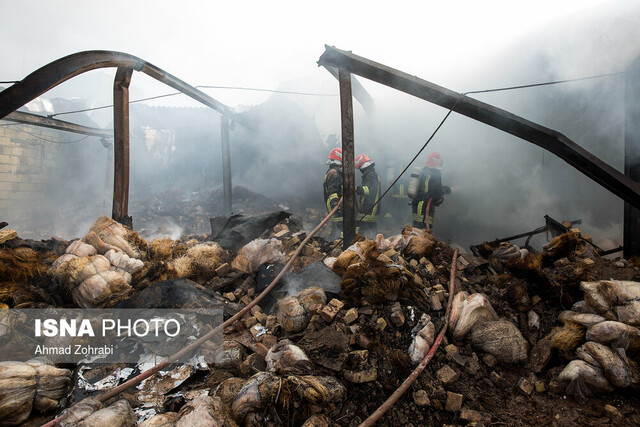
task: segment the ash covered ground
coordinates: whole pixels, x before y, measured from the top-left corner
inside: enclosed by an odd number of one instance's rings
[[[214,363],[172,364],[155,377],[104,402],[94,400],[103,392],[144,370],[144,364],[66,364],[54,366],[31,363],[1,363],[6,393],[0,393],[0,422],[4,425],[40,425],[67,411],[60,425],[265,425],[348,426],[360,424],[392,394],[423,358],[444,324],[447,301],[452,297],[451,322],[435,357],[399,401],[380,420],[377,425],[639,425],[638,399],[640,334],[638,312],[640,289],[637,259],[603,258],[578,229],[557,236],[538,252],[528,254],[511,245],[486,242],[479,257],[462,253],[454,263],[453,295],[449,295],[453,248],[424,231],[406,227],[399,234],[363,239],[346,251],[324,239],[326,232],[310,240],[276,289],[256,307],[224,330],[223,351],[203,346],[203,351],[217,351]],[[200,198],[170,192],[149,199],[144,209],[133,213],[138,234],[102,216],[78,239],[23,240],[12,230],[2,229],[0,302],[4,308],[82,307],[183,308],[223,306],[226,320],[250,303],[268,284],[324,213],[293,202],[287,206],[236,188],[235,211],[248,214],[222,228],[211,241],[210,210],[220,193]],[[170,224],[183,226],[177,236],[171,236]],[[2,330],[5,341],[12,339],[11,331]]]

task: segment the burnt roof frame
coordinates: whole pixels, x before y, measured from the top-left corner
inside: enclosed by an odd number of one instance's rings
[[[95,69],[117,67],[117,72],[114,81],[114,186],[112,212],[112,218],[130,227],[132,226],[132,219],[128,214],[129,172],[129,93],[128,89],[133,70],[142,72],[220,113],[224,119],[222,123],[222,133],[223,157],[225,201],[225,209],[231,211],[230,152],[228,148],[228,124],[226,128],[227,136],[225,141],[225,123],[237,117],[229,107],[160,68],[140,58],[123,52],[96,50],[75,53],[64,57],[43,66],[16,83],[0,92],[0,119],[4,118],[32,100],[56,86],[78,75]]]
[[[631,205],[640,208],[640,184],[606,163],[577,144],[561,133],[545,127],[492,105],[467,97],[464,93],[459,93],[349,52],[325,44],[325,51],[318,60],[318,65],[326,67],[331,66],[393,88],[448,109],[506,132],[540,147],[556,155],[582,173]]]

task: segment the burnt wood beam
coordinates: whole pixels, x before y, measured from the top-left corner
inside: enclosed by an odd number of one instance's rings
[[[74,133],[105,138],[110,138],[114,135],[112,130],[88,127],[73,123],[21,111],[15,111],[4,117],[4,120],[30,125]]]
[[[133,71],[133,68],[121,67],[117,70],[114,82],[114,186],[112,212],[112,218],[117,221],[132,228],[132,219],[128,214],[129,181],[130,161],[129,126],[129,87]]]
[[[462,94],[357,55],[329,46],[325,46],[325,51],[319,59],[318,65],[335,67],[347,72],[361,76],[412,95],[494,127],[532,143],[556,155],[594,181],[636,208],[640,208],[640,184],[612,167],[572,141],[563,134],[486,103],[470,98]]]
[[[353,108],[351,84],[351,74],[343,70],[339,70],[339,79],[341,114],[342,138],[343,191],[343,250],[346,250],[352,243],[355,236],[356,216],[355,177]]]

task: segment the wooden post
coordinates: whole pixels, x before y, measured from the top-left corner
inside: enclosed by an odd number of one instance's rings
[[[225,116],[221,116],[221,143],[222,153],[223,175],[224,208],[225,214],[230,214],[232,211],[232,186],[231,163],[230,153],[229,132],[229,119]]]
[[[129,128],[129,87],[133,71],[133,68],[128,68],[118,67],[114,82],[114,187],[112,213],[112,218],[124,225],[132,228],[132,217],[128,216],[129,179],[130,163]]]
[[[101,138],[101,142],[103,146],[107,151],[106,171],[105,180],[105,191],[103,201],[103,209],[106,209],[108,205],[108,200],[112,198],[113,178],[114,148],[114,144],[110,142],[105,138]]]
[[[625,123],[625,140],[624,169],[625,175],[637,182],[640,182],[640,57],[632,65],[626,74],[626,79],[625,102],[626,106]],[[624,228],[623,233],[624,257],[627,258],[634,256],[640,255],[640,210],[628,203],[624,204]]]
[[[552,130],[496,107],[482,102],[400,71],[355,55],[326,45],[325,52],[318,61],[319,65],[336,67],[343,71],[358,75],[418,97],[484,123],[535,144],[556,155],[588,177],[635,207],[640,208],[640,184],[604,162],[557,131]]]
[[[351,77],[350,73],[340,69],[339,72],[339,81],[341,112],[342,138],[343,172],[343,247],[345,251],[351,244],[355,236],[356,214],[355,183],[354,138],[353,107],[352,100]]]

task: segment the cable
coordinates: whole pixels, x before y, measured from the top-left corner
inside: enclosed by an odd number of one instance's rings
[[[31,133],[23,129],[21,131],[27,134],[44,141],[52,143],[69,144],[80,142],[88,138],[91,135],[87,135],[80,139],[73,141],[62,141],[52,140],[45,138],[42,137],[36,134]]]
[[[465,92],[464,95],[470,94],[485,93],[503,91],[526,88],[558,84],[572,82],[595,79],[600,78],[621,75],[626,74],[626,72],[619,72],[613,73],[599,75],[580,78],[554,81],[538,83],[523,85],[491,89],[472,91]]]
[[[593,79],[624,74],[626,72],[613,73],[587,77],[581,78],[555,81],[508,87],[483,90],[465,92],[465,95],[470,94],[494,92],[533,87],[571,82]],[[288,91],[268,89],[231,86],[196,85],[195,88],[216,89],[224,89],[254,91],[311,96],[339,96],[339,94],[328,94],[304,92]],[[57,113],[46,116],[52,118],[59,115],[71,114],[99,110],[113,107],[113,104],[103,106],[71,111]],[[182,94],[182,92],[174,92],[167,94],[161,95],[130,101],[130,104],[168,97]],[[15,83],[18,81],[8,81],[3,83]]]
[[[445,322],[443,326],[429,351],[418,366],[414,370],[387,400],[358,427],[366,427],[373,426],[399,399],[409,388],[411,385],[419,376],[433,357],[439,346],[449,325],[452,304],[455,291],[455,279],[457,263],[458,250],[455,248],[452,260],[450,272],[449,294],[447,307],[445,314]]]
[[[197,88],[229,89],[238,90],[256,91],[277,93],[301,95],[320,96],[340,96],[337,94],[325,94],[301,92],[285,91],[267,89],[225,86],[213,86],[199,85],[194,87]],[[46,116],[52,118],[55,116],[69,114],[91,111],[109,108],[113,107],[113,104],[103,106],[57,113]],[[183,92],[175,92],[146,98],[134,100],[129,102],[130,104],[167,97],[183,94]]]
[[[266,297],[288,270],[307,243],[328,221],[337,211],[342,202],[342,197],[333,209],[307,236],[300,244],[287,263],[269,285],[256,298],[234,315],[221,324],[181,350],[170,356],[164,361],[117,386],[97,397],[100,402],[104,402],[122,392],[136,385],[165,368],[175,361],[191,352],[210,339],[217,333],[229,326],[241,318],[265,297]],[[62,418],[62,415],[58,417],[42,426],[43,427],[55,427]]]
[[[97,110],[109,108],[113,107],[113,104],[108,105],[79,110],[70,111],[57,113],[46,116],[52,118],[55,116],[69,114],[84,112]],[[173,96],[178,95],[183,93],[181,92],[175,92],[167,94],[134,100],[129,102],[131,104],[151,100],[156,99]]]
[[[369,214],[388,192],[397,182],[426,147],[444,123],[458,103],[463,97],[469,94],[484,93],[503,91],[526,88],[565,83],[600,78],[626,74],[626,72],[618,72],[616,73],[612,73],[586,77],[581,78],[561,80],[555,81],[508,87],[490,89],[464,92],[458,98],[455,103],[427,141],[410,162],[371,208],[356,221],[356,226],[360,223],[365,216]],[[327,253],[325,257],[337,247],[343,240],[342,237]],[[354,231],[355,227],[350,232],[350,233]]]
[[[20,81],[0,81],[0,84],[12,84],[17,83]]]
[[[225,86],[204,86],[196,86],[196,88],[224,89],[242,90],[266,92],[288,94],[302,95],[315,96],[339,96],[339,94],[326,94],[314,93],[300,92],[290,91],[276,90],[256,88],[239,87]]]
[[[404,168],[393,182],[384,192],[376,202],[357,220],[353,228],[349,232],[350,235],[362,220],[373,211],[373,210],[393,187],[418,157],[424,150],[440,129],[453,111],[459,102],[467,93],[462,93],[456,100],[456,101],[422,147],[415,155],[405,168]],[[323,259],[327,257],[344,239],[344,235],[336,244],[332,246]]]

